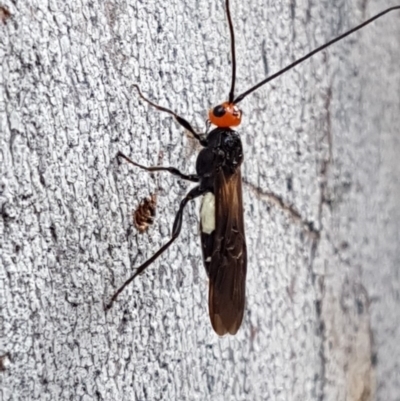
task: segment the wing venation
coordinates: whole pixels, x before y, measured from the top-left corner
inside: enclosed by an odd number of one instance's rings
[[[245,304],[245,293],[246,263],[247,257],[244,228],[242,193],[240,168],[230,175],[221,170],[216,175],[214,185],[216,226],[215,231],[210,235],[202,234],[203,252],[206,269],[209,277],[209,312],[212,325],[217,334],[222,335],[227,333],[236,334],[242,322]]]

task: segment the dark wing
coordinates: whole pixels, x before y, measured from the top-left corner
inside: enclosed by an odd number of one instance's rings
[[[227,333],[236,334],[242,322],[245,304],[245,285],[247,257],[244,228],[241,176],[239,167],[232,176],[227,174],[222,170],[216,174],[214,185],[216,226],[214,232],[207,238],[208,244],[203,241],[203,249],[206,268],[209,278],[209,312],[212,325],[216,333],[222,336]]]

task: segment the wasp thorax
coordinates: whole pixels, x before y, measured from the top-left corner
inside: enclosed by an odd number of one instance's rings
[[[226,102],[222,104],[215,107],[209,111],[209,119],[212,123],[218,127],[225,128],[238,126],[241,122],[242,111],[234,104]]]

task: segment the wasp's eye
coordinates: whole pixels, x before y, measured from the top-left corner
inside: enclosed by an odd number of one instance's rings
[[[222,117],[226,112],[225,108],[221,105],[216,106],[213,110],[213,113],[215,117]]]

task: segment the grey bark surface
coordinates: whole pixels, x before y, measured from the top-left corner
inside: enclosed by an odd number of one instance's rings
[[[140,101],[132,85],[136,84],[156,102],[177,111],[202,131],[208,108],[226,99],[230,81],[229,40],[223,1],[192,0],[154,1],[3,1],[12,17],[0,26],[0,400],[348,400],[400,400],[400,178],[400,28],[398,12],[389,15],[254,93],[241,103],[245,119],[240,129],[246,158],[243,166],[245,217],[248,250],[247,305],[243,325],[236,336],[219,338],[212,330],[208,316],[206,274],[202,264],[198,233],[198,202],[191,203],[185,212],[182,234],[175,244],[119,297],[113,308],[105,314],[104,305],[139,264],[154,253],[168,239],[179,202],[192,186],[167,174],[151,175],[115,159],[119,150],[143,165],[170,165],[192,174],[199,146],[167,115],[158,112]],[[308,52],[387,7],[396,1],[251,1],[231,3],[237,42],[237,94]],[[140,234],[132,224],[132,213],[144,198],[157,194],[157,217],[146,233]]]

